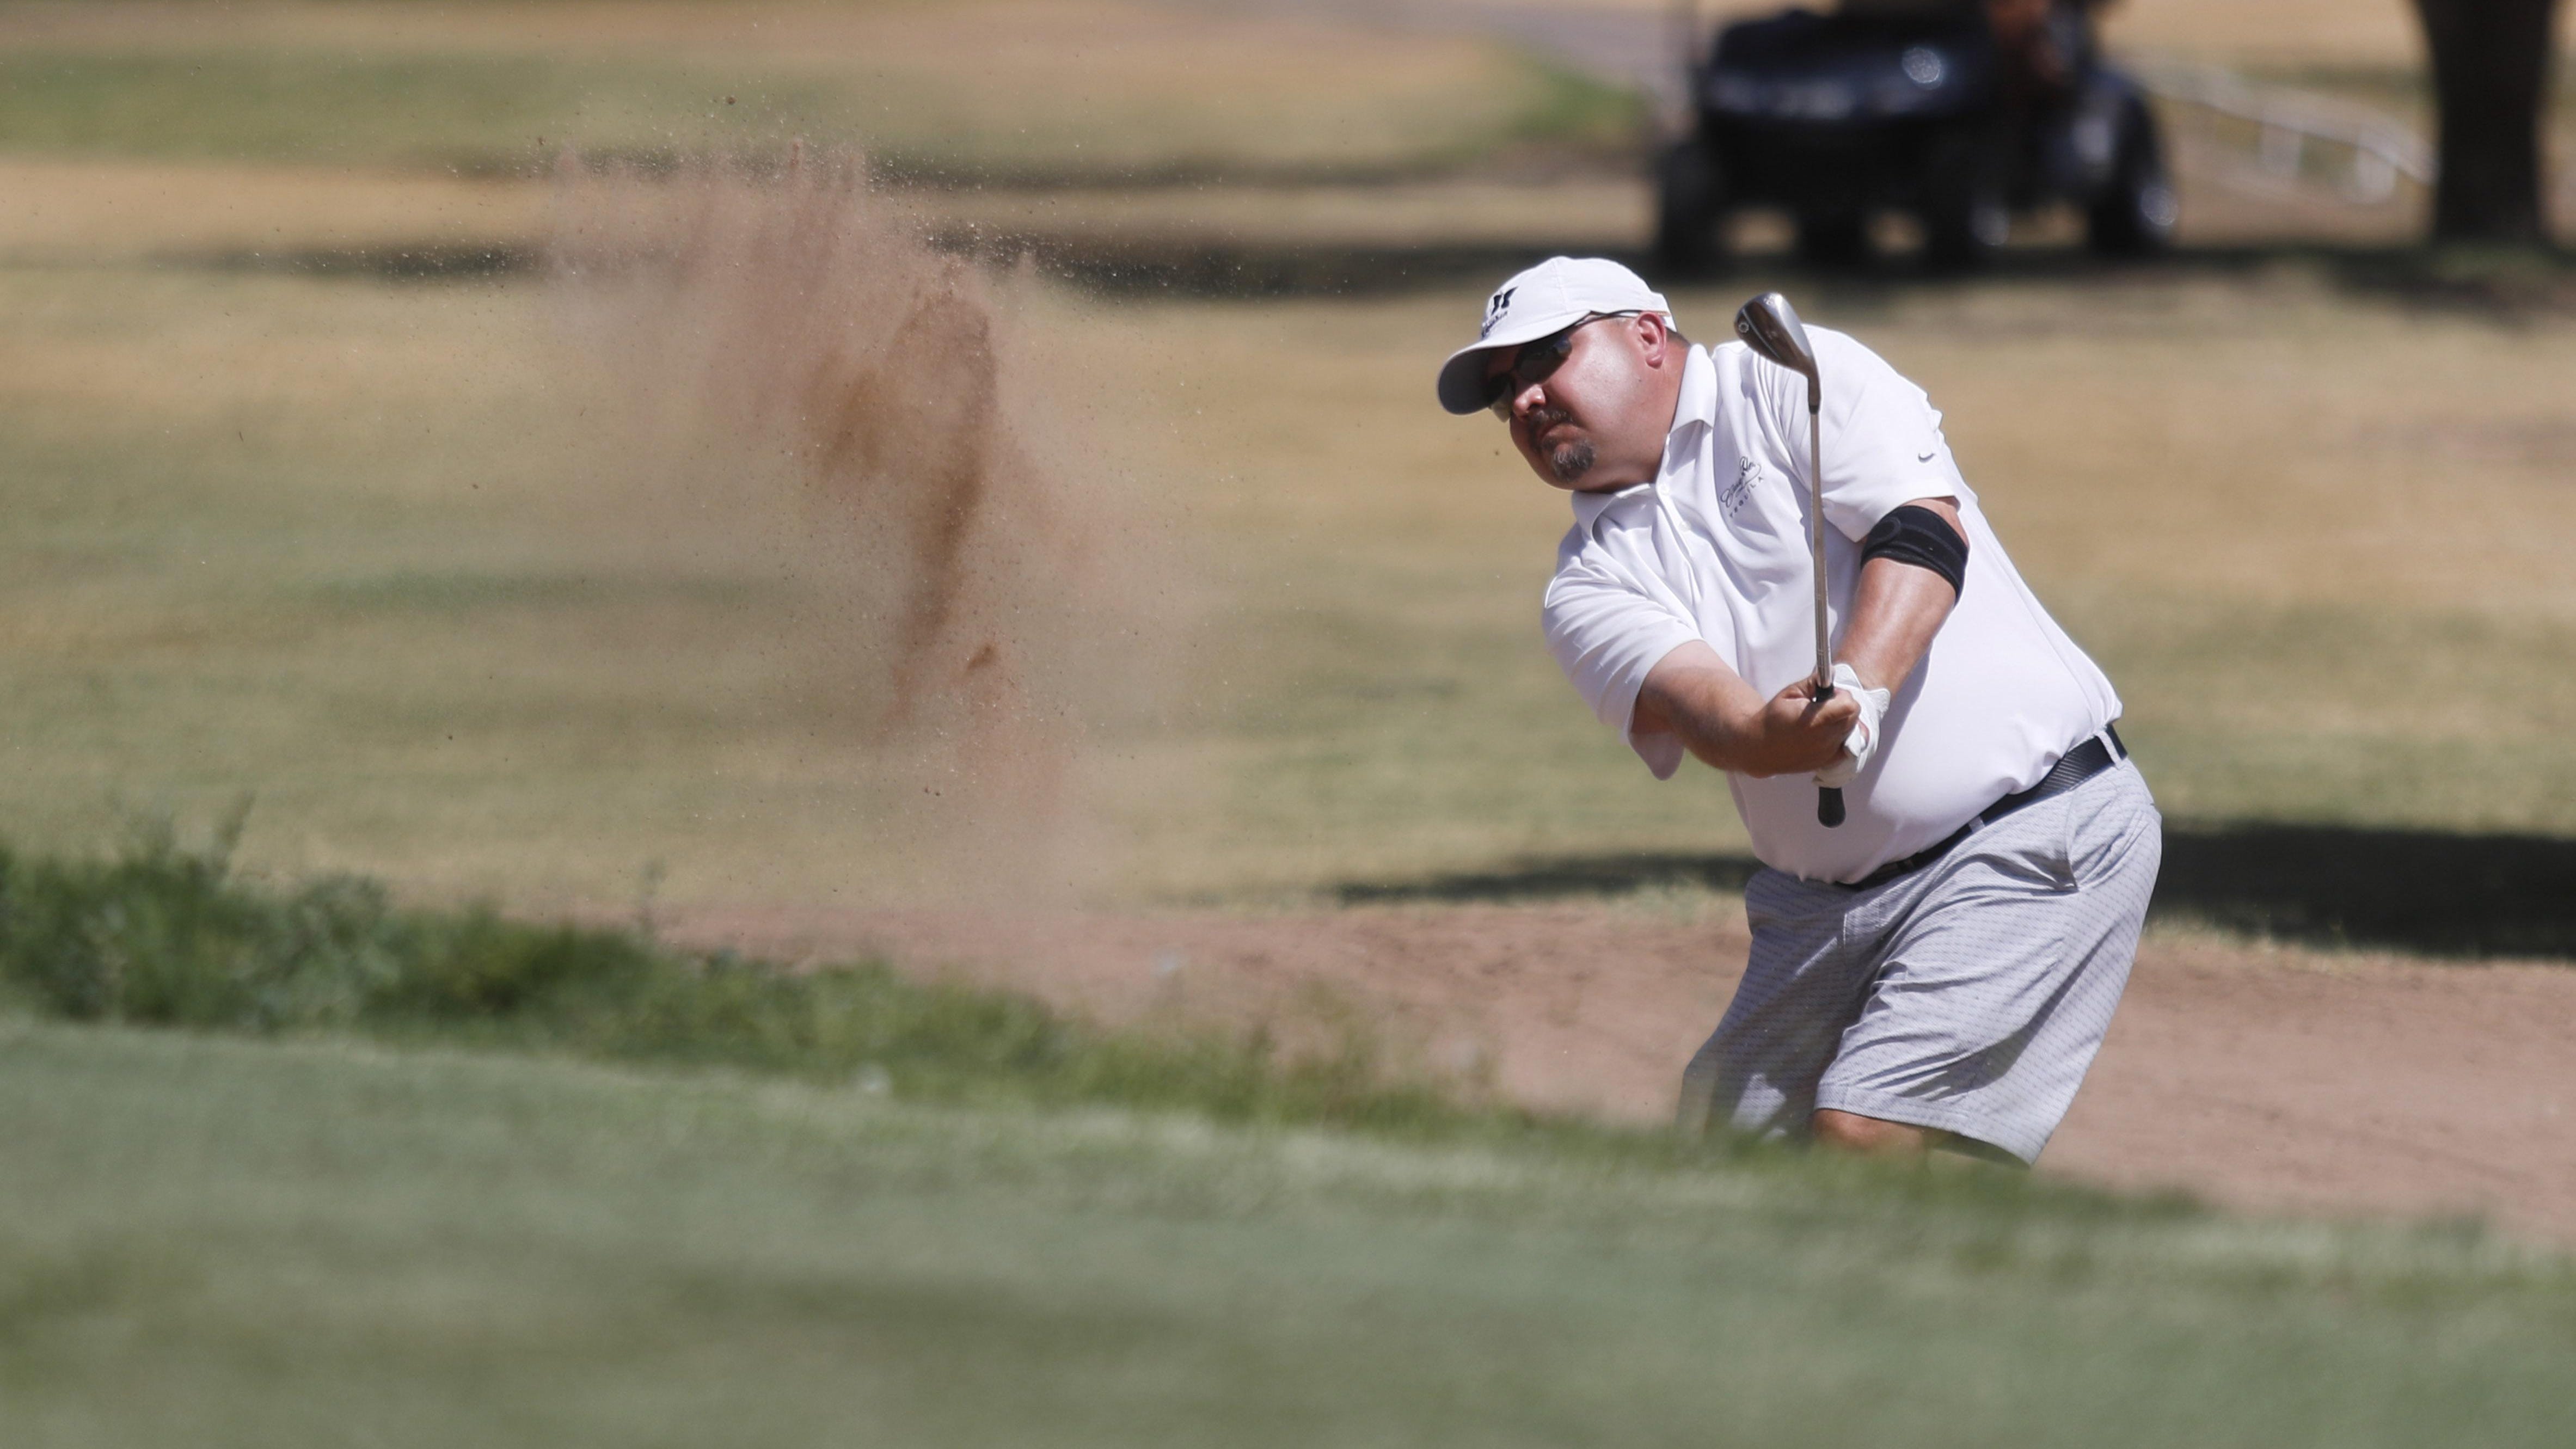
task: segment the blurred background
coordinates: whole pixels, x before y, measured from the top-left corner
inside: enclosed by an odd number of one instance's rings
[[[20,1443],[1907,1443],[2566,1443],[2567,1258],[2576,1230],[2576,393],[2576,110],[2551,0],[2127,0],[2105,7],[1859,3],[1833,23],[1727,0],[964,0],[225,3],[0,3],[0,1329],[0,1439]],[[1537,604],[1568,514],[1486,419],[1439,412],[1431,378],[1503,276],[1557,251],[1630,261],[1712,342],[1746,295],[1777,287],[1920,382],[2017,566],[2121,689],[2124,732],[2168,816],[2165,874],[2127,1003],[2039,1174],[1893,1172],[1651,1132],[1745,956],[1747,845],[1716,773],[1656,784],[1580,705],[1540,643]],[[2369,1230],[2233,1211],[2443,1219]]]
[[[2401,0],[2130,0],[2100,13],[2103,55],[2141,85],[2178,203],[2163,256],[2094,256],[2079,199],[2023,208],[1982,268],[1931,266],[1904,215],[1870,217],[1872,256],[1805,258],[1793,211],[1734,209],[1698,276],[1658,252],[1658,159],[1696,124],[1683,66],[1719,25],[1769,8],[1702,6],[1696,33],[1644,2],[888,4],[39,4],[0,8],[0,477],[8,491],[4,806],[22,841],[97,841],[139,810],[202,819],[255,794],[244,859],[284,873],[361,869],[428,895],[554,909],[657,891],[669,901],[896,901],[957,883],[943,840],[1027,783],[927,796],[922,771],[981,768],[891,730],[848,648],[884,621],[839,597],[866,561],[792,543],[818,526],[795,481],[687,526],[637,500],[697,486],[640,463],[632,397],[681,342],[603,332],[563,259],[578,177],[617,179],[624,216],[695,166],[855,165],[875,214],[971,268],[1020,343],[1007,412],[1045,418],[1042,471],[1078,499],[1106,566],[1067,607],[1142,633],[1047,735],[1047,788],[1045,861],[1012,865],[1078,901],[1259,901],[1619,853],[1724,857],[1742,845],[1716,777],[1657,788],[1600,734],[1537,645],[1533,611],[1564,505],[1511,466],[1488,428],[1434,411],[1425,380],[1497,277],[1559,249],[1628,257],[1672,289],[1687,329],[1716,336],[1740,295],[1775,283],[1925,384],[2017,561],[2119,683],[2167,813],[2193,828],[2264,822],[2330,828],[2344,868],[2374,871],[2415,832],[2542,838],[2576,828],[2571,589],[2569,273],[2546,247],[2429,245],[2434,116],[2422,30]],[[2561,85],[2533,204],[2574,216]]]

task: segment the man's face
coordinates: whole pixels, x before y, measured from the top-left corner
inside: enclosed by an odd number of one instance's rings
[[[1499,386],[1515,446],[1541,480],[1573,492],[1618,487],[1637,481],[1632,468],[1612,470],[1607,477],[1601,467],[1605,453],[1618,454],[1635,426],[1634,414],[1649,382],[1644,350],[1664,337],[1660,317],[1599,317],[1578,324],[1570,332],[1489,353],[1485,371],[1489,384]],[[1653,431],[1659,448],[1670,407]]]

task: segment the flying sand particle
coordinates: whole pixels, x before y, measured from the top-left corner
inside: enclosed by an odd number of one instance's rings
[[[775,550],[790,576],[833,600],[814,690],[847,701],[847,717],[882,759],[906,758],[957,787],[897,796],[939,801],[936,816],[869,823],[947,840],[959,876],[1063,878],[1043,861],[1061,852],[1071,819],[1070,782],[1093,723],[1107,712],[1149,710],[1169,611],[1155,628],[1120,580],[1156,575],[1137,566],[1133,518],[1110,506],[1014,363],[1014,338],[984,276],[969,261],[942,254],[866,185],[862,166],[810,157],[799,148],[784,167],[712,162],[658,174],[561,162],[552,268],[583,339],[632,404],[614,426],[637,459],[626,471],[665,496],[613,505],[627,516],[684,518],[692,550]]]

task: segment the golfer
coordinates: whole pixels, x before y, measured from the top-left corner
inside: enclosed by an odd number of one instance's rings
[[[1729,1010],[1684,1073],[1679,1118],[1686,1132],[1727,1120],[1740,1130],[1872,1151],[1946,1149],[2027,1163],[2039,1155],[2088,1071],[2123,989],[2161,856],[2161,818],[2115,730],[2121,704],[2103,673],[2051,619],[2014,569],[1957,468],[1927,396],[1859,342],[1824,328],[1808,329],[1822,382],[1821,459],[1832,693],[1817,699],[1807,382],[1735,341],[1707,349],[1680,334],[1665,299],[1609,260],[1555,258],[1514,277],[1488,299],[1478,340],[1447,360],[1437,394],[1452,414],[1493,410],[1538,478],[1571,493],[1574,516],[1543,603],[1546,640],[1574,688],[1661,780],[1691,757],[1724,772],[1762,868],[1746,886],[1751,958]],[[1818,785],[1841,787],[1848,815],[1837,828],[1819,823]]]

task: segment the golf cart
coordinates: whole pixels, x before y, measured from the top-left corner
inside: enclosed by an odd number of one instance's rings
[[[2169,243],[2177,210],[2154,117],[2136,81],[2099,59],[2087,0],[1843,0],[1832,14],[1802,9],[1724,26],[1706,54],[1689,57],[1690,128],[1659,157],[1656,249],[1662,264],[1679,271],[1705,270],[1724,260],[1724,221],[1740,205],[1776,205],[1794,214],[1801,254],[1817,264],[1854,264],[1868,256],[1870,217],[1881,211],[1909,212],[1920,224],[1926,262],[1944,270],[1974,268],[2004,246],[2012,212],[2068,201],[2083,210],[2089,247],[2112,255],[2153,253]]]

